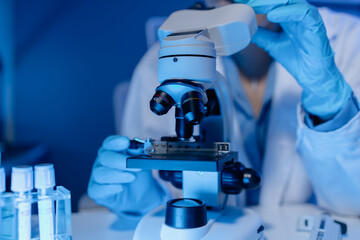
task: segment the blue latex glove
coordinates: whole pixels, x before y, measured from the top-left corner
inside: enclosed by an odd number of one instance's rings
[[[256,13],[261,14],[266,14],[269,21],[275,23],[279,23],[284,31],[280,33],[273,32],[262,28],[259,28],[252,40],[255,44],[264,49],[277,61],[296,79],[303,89],[302,102],[304,107],[307,112],[318,117],[324,121],[333,118],[347,103],[350,99],[352,91],[350,86],[346,82],[334,61],[334,53],[331,48],[322,19],[317,9],[313,6],[302,0],[238,0],[237,2],[245,3],[253,7]]]
[[[142,215],[146,213],[163,202],[165,193],[152,176],[151,171],[147,171],[136,169],[126,169],[126,157],[134,155],[138,155],[143,152],[143,148],[135,149],[129,149],[130,142],[127,137],[119,136],[109,136],[103,143],[102,147],[99,149],[97,158],[94,164],[88,187],[88,194],[96,203],[104,206],[119,215]]]

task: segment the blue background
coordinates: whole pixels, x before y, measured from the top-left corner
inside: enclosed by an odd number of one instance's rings
[[[57,184],[65,186],[72,191],[73,209],[77,210],[77,201],[86,190],[91,169],[97,150],[105,137],[115,132],[112,97],[114,88],[119,82],[130,79],[135,66],[147,49],[145,35],[145,21],[151,16],[165,16],[176,10],[188,7],[194,1],[173,1],[157,0],[153,1],[79,0],[41,0],[29,1],[18,0],[15,7],[16,55],[15,104],[15,138],[17,143],[30,142],[42,142],[48,145],[50,152],[50,159],[55,165]]]

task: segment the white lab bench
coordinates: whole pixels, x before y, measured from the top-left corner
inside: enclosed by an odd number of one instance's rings
[[[72,214],[73,240],[113,240],[131,240],[137,224],[136,220],[121,218],[103,209],[101,210],[88,210],[78,213]],[[298,216],[305,215],[318,215],[325,212],[313,205],[287,205],[289,206],[275,207],[257,207],[251,208],[255,211],[262,217],[265,229],[264,233],[267,240],[309,240],[309,233],[296,231],[296,223]],[[336,215],[332,215],[335,219],[346,223],[348,227],[348,235],[342,239],[346,240],[360,240],[360,217],[347,217]]]

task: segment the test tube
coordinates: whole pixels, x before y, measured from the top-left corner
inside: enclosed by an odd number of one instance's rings
[[[2,195],[5,191],[6,187],[5,184],[5,180],[6,180],[4,168],[1,167],[0,170],[0,239],[2,239],[2,225],[3,227],[2,218],[3,218],[2,213],[3,202]]]
[[[16,197],[15,201],[17,202],[17,234],[18,240],[31,240],[31,198],[30,193],[33,188],[33,166],[17,166],[12,168],[11,181],[11,191],[16,192]]]
[[[40,164],[35,166],[35,187],[38,193],[38,212],[39,216],[40,238],[42,240],[54,240],[54,210],[52,197],[53,191],[55,184],[55,177],[53,164]]]

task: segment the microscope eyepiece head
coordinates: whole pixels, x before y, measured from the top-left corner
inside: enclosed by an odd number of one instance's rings
[[[157,90],[150,102],[150,107],[151,111],[158,115],[162,115],[167,113],[171,108],[174,104],[175,102],[171,96],[165,92],[160,90]]]
[[[184,94],[181,99],[181,105],[183,112],[184,117],[186,121],[193,125],[198,125],[204,117],[205,115],[205,107],[201,93],[197,91],[191,91]]]

